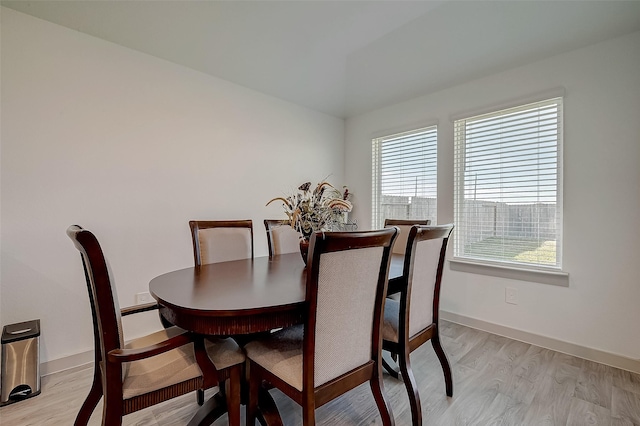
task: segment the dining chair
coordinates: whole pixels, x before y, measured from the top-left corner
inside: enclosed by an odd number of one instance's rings
[[[410,230],[413,225],[430,225],[431,220],[427,219],[391,219],[387,218],[384,223],[384,227],[386,228],[391,226],[395,226],[399,228],[399,234],[396,240],[393,250],[393,254],[405,254],[408,236]]]
[[[422,425],[420,397],[410,362],[410,353],[430,340],[442,367],[445,379],[446,395],[450,397],[454,394],[451,368],[441,344],[438,324],[440,292],[441,288],[443,269],[448,241],[454,227],[453,224],[438,226],[413,226],[409,232],[403,269],[403,286],[399,301],[387,298],[384,305],[383,348],[398,356],[401,374],[409,397],[413,426]]]
[[[243,259],[254,258],[253,231],[253,227],[252,220],[216,220],[214,221],[190,221],[189,224],[191,231],[194,255],[194,262],[196,266],[213,263]]]
[[[396,226],[399,230],[399,234],[394,245],[392,254],[395,254],[404,256],[406,251],[407,241],[410,230],[413,225],[430,225],[431,220],[427,219],[391,219],[387,218],[384,223],[384,227]],[[399,378],[399,370],[390,366],[384,361],[383,365],[388,372],[395,378]],[[399,300],[399,294],[389,294],[388,298]],[[397,356],[393,353],[392,355],[393,362],[397,362]]]
[[[247,407],[247,425],[255,426],[259,390],[263,381],[279,389],[302,407],[304,426],[315,425],[315,409],[365,382],[369,383],[384,425],[394,425],[392,412],[384,391],[381,366],[381,341],[382,311],[388,280],[391,248],[396,237],[397,228],[380,230],[355,232],[317,232],[311,236],[306,279],[306,304],[307,310],[303,324],[278,331],[265,338],[252,341],[245,346],[249,367],[249,399]]]
[[[298,252],[300,249],[300,235],[296,230],[292,228],[289,220],[273,220],[265,219],[264,223],[266,231],[268,245],[269,257],[280,254]]]
[[[89,297],[93,320],[95,362],[92,386],[75,420],[75,425],[86,425],[100,399],[104,396],[102,425],[121,425],[123,416],[184,394],[222,384],[226,387],[226,407],[229,414],[229,424],[240,425],[240,382],[245,355],[232,338],[205,340],[176,327],[168,328],[134,340],[125,344],[121,320],[121,316],[158,309],[158,304],[152,303],[120,310],[111,271],[98,240],[91,232],[75,224],[67,228],[67,234],[81,255]]]
[[[251,219],[246,220],[229,220],[189,221],[191,233],[194,259],[194,266],[244,259],[253,259],[254,255],[253,232],[253,224]],[[197,394],[197,401],[200,406],[204,403],[204,390],[200,389]],[[238,342],[242,345],[252,336],[235,336]],[[160,314],[160,320],[164,327],[168,327],[173,325]]]

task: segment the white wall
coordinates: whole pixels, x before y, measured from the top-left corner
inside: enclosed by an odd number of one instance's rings
[[[329,175],[333,184],[342,185],[344,162],[344,121],[327,116],[173,64],[2,7],[1,132],[1,324],[41,318],[41,361],[45,362],[92,349],[90,310],[79,255],[64,232],[70,224],[80,224],[96,233],[114,269],[121,306],[133,305],[135,292],[147,291],[150,279],[164,272],[193,265],[188,223],[190,219],[253,219],[257,257],[268,253],[262,220],[284,216],[278,205],[265,207],[266,202],[308,180],[317,181]],[[135,336],[158,324],[153,316],[145,325],[131,325]]]
[[[568,288],[446,270],[441,306],[444,311],[464,317],[515,329],[636,360],[640,358],[640,34],[634,34],[574,51],[349,119],[346,126],[346,163],[345,177],[356,196],[355,216],[360,224],[371,224],[371,138],[382,131],[408,129],[414,124],[437,121],[439,134],[438,155],[438,222],[443,223],[453,221],[453,126],[450,115],[498,104],[561,86],[566,89],[564,108],[564,270],[570,274]],[[505,305],[505,286],[518,288],[519,305]]]

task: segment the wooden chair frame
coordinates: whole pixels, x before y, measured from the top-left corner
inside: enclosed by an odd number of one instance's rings
[[[391,226],[402,226],[425,225],[430,225],[431,221],[430,219],[413,220],[409,219],[391,219],[387,218],[384,223],[384,227]]]
[[[93,321],[94,343],[94,373],[92,386],[76,417],[75,426],[87,425],[92,413],[100,400],[104,395],[103,425],[120,425],[123,416],[181,395],[201,389],[207,389],[226,381],[227,393],[227,407],[230,424],[240,424],[240,383],[242,363],[218,371],[209,358],[202,337],[191,333],[182,333],[160,343],[142,348],[128,349],[121,347],[116,308],[118,302],[113,300],[112,286],[106,261],[101,247],[93,233],[73,224],[67,229],[67,234],[81,254],[88,291]],[[203,375],[175,385],[125,399],[123,395],[122,381],[124,363],[141,360],[161,354],[191,343],[194,344],[195,358]],[[158,309],[156,302],[120,310],[122,316]],[[222,410],[212,415],[222,415]],[[96,301],[105,301],[104,305]]]
[[[317,233],[313,234],[310,243],[309,263],[307,267],[307,281],[306,302],[309,308],[304,323],[302,391],[295,388],[248,358],[250,379],[249,400],[247,407],[247,425],[254,426],[258,407],[258,393],[263,381],[275,386],[301,406],[303,410],[303,426],[315,426],[315,409],[363,383],[369,381],[376,403],[379,409],[385,426],[394,425],[392,411],[384,392],[381,362],[382,336],[381,332],[383,305],[387,288],[391,249],[397,234],[397,228],[376,231]],[[319,266],[321,254],[357,248],[376,247],[384,247],[378,278],[374,314],[373,334],[370,361],[318,387],[314,386],[314,358]]]
[[[441,344],[439,329],[439,302],[443,270],[448,241],[453,229],[453,224],[438,226],[413,226],[409,234],[403,269],[403,279],[405,283],[400,294],[398,342],[383,340],[383,349],[398,355],[401,374],[409,397],[413,426],[422,425],[421,407],[419,394],[415,378],[411,368],[410,353],[425,343],[430,340],[442,367],[445,379],[446,395],[450,397],[453,395],[453,384],[451,368],[449,362]],[[411,294],[413,283],[413,271],[416,260],[415,254],[417,243],[428,239],[442,239],[435,280],[432,310],[432,323],[410,338],[409,333],[409,326]],[[389,366],[385,364],[385,369],[390,370]]]

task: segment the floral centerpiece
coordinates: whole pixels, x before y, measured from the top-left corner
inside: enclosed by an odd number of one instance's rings
[[[310,181],[299,186],[297,192],[285,197],[275,197],[266,204],[268,205],[276,201],[281,201],[291,227],[300,233],[301,240],[308,243],[311,234],[317,231],[334,231],[344,229],[346,222],[346,214],[352,210],[352,205],[349,199],[351,194],[345,186],[343,192],[324,180],[312,190]]]

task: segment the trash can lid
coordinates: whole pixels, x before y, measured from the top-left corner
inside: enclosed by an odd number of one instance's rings
[[[40,335],[40,319],[33,320],[4,326],[1,339],[1,343],[3,344],[36,337]]]

